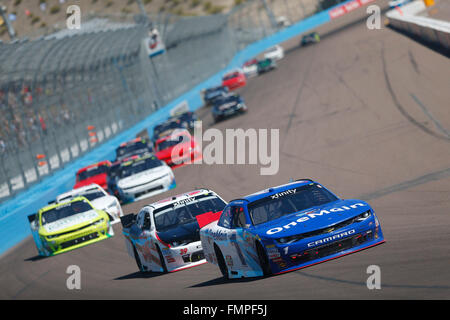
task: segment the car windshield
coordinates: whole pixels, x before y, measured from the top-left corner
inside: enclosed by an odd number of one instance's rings
[[[338,200],[338,198],[321,186],[316,184],[304,186],[295,189],[291,189],[256,201],[248,205],[248,210],[254,225],[257,225],[280,218],[280,217],[301,211],[310,208],[323,205],[330,202]]]
[[[99,165],[101,166],[96,166],[88,168],[87,169],[83,171],[78,173],[77,178],[78,181],[82,181],[94,176],[101,174],[106,173],[108,169],[108,166],[104,165]]]
[[[43,225],[54,222],[58,220],[66,218],[80,213],[88,211],[93,209],[89,203],[84,200],[80,200],[62,205],[47,211],[42,214],[41,220]]]
[[[144,143],[142,142],[138,142],[136,143],[120,147],[116,150],[116,158],[118,159],[122,159],[129,156],[143,153],[149,151],[149,150],[148,146]]]
[[[273,47],[269,49],[268,48],[267,53],[273,53],[277,51],[278,49],[278,47]]]
[[[155,227],[157,231],[166,231],[175,228],[180,225],[191,222],[196,221],[196,216],[210,212],[221,212],[226,205],[226,203],[215,195],[202,196],[200,199],[189,198],[193,201],[185,201],[180,204],[171,204],[171,205],[154,211]]]
[[[169,137],[169,138],[158,143],[157,147],[156,147],[158,151],[164,150],[168,148],[172,147],[180,143],[190,141],[190,140],[189,136],[185,135],[179,135],[181,136]]]
[[[220,105],[231,102],[237,102],[239,100],[237,96],[232,95],[230,96],[225,96],[221,98],[221,99],[217,101],[217,104]]]
[[[157,135],[166,131],[179,128],[181,129],[185,128],[177,121],[172,121],[172,122],[160,125],[154,128],[154,134]]]
[[[235,78],[239,76],[239,73],[237,72],[235,72],[224,76],[223,79],[224,81]]]
[[[120,177],[123,178],[128,177],[137,173],[151,169],[162,166],[163,165],[161,161],[156,158],[153,157],[151,158],[141,160],[137,160],[130,164],[123,166],[120,171]]]

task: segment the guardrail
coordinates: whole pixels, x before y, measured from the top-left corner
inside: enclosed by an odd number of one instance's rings
[[[22,193],[0,205],[0,255],[4,254],[7,250],[16,245],[30,235],[30,229],[27,222],[27,215],[36,212],[59,194],[71,189],[75,182],[75,172],[80,168],[101,160],[115,158],[115,149],[120,143],[132,139],[141,131],[146,129],[151,131],[156,124],[164,120],[169,116],[170,110],[184,101],[188,103],[190,110],[194,111],[203,105],[201,90],[220,84],[223,73],[231,69],[242,66],[244,62],[257,55],[274,45],[283,42],[330,21],[330,11],[341,5],[355,1],[351,0],[339,4],[317,14],[311,16],[286,28],[248,45],[244,48],[237,52],[225,68],[195,86],[153,113],[143,120],[115,136],[79,158],[68,164],[62,169],[55,172],[52,176],[44,178],[40,183],[33,186]]]
[[[415,1],[390,11],[386,13],[386,16],[389,20],[389,25],[396,29],[401,31],[411,36],[417,37],[423,41],[443,49],[449,54],[450,52],[450,23],[445,21],[434,19],[428,17],[418,16],[417,14],[424,11],[426,7],[422,0],[418,1]]]

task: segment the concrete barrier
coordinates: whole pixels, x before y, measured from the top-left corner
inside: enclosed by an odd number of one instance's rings
[[[396,29],[422,41],[441,48],[446,54],[450,54],[450,23],[445,21],[430,18],[422,16],[418,16],[419,13],[424,11],[427,8],[422,0],[418,0],[387,12],[386,15],[389,21],[389,25]]]

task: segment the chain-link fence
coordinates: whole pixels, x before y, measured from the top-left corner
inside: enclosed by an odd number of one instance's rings
[[[10,197],[40,180],[47,175],[82,155],[114,135],[136,123],[173,99],[224,68],[234,55],[248,44],[263,38],[320,10],[317,0],[249,0],[237,6],[228,13],[209,16],[183,17],[166,14],[150,16],[152,23],[159,31],[167,49],[166,53],[149,59],[143,40],[148,37],[149,27],[128,16],[108,17],[89,17],[90,28],[83,28],[83,33],[64,30],[33,40],[0,45],[0,200]]]

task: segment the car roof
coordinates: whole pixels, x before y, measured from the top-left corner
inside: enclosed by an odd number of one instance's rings
[[[57,196],[56,200],[64,198],[82,193],[88,191],[96,189],[99,189],[105,191],[97,184],[93,183],[76,189],[72,189],[71,191],[63,193]]]
[[[154,209],[158,209],[162,207],[164,207],[176,202],[187,199],[195,197],[202,194],[207,194],[212,193],[215,195],[217,195],[214,191],[205,188],[199,189],[180,194],[160,200],[156,202],[146,205],[153,208]]]
[[[106,161],[103,161],[93,164],[90,165],[82,168],[77,171],[77,175],[78,174],[85,171],[89,169],[89,168],[96,167],[104,165],[106,165],[110,166],[111,164],[112,163],[108,160],[104,160]]]
[[[288,190],[289,189],[295,188],[303,186],[310,184],[316,183],[316,182],[310,179],[300,179],[289,183],[266,189],[257,192],[238,199],[232,200],[234,201],[243,200],[248,202],[249,203],[253,202],[271,195]],[[230,203],[232,202],[231,200]]]
[[[119,147],[117,149],[124,147],[130,146],[138,143],[141,142],[145,144],[146,140],[145,138],[138,137],[134,139],[126,142],[121,143]]]

